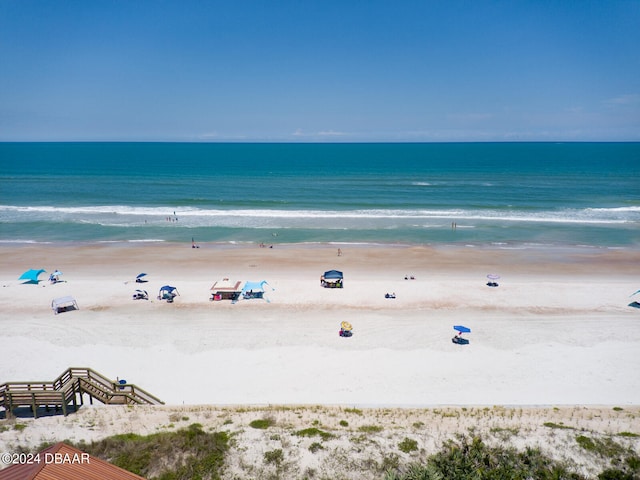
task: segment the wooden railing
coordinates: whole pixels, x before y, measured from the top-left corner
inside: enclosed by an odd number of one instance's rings
[[[81,404],[83,394],[88,394],[91,400],[95,398],[105,404],[163,404],[161,400],[133,384],[116,382],[89,368],[70,367],[52,382],[43,381],[23,382],[10,382],[0,385],[0,406],[4,407],[7,417],[11,416],[14,408],[21,406],[30,406],[36,416],[38,406],[60,406],[64,414],[67,414],[66,407],[70,402],[77,406],[76,395],[79,395]]]

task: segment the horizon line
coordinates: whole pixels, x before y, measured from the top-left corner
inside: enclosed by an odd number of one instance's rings
[[[163,143],[170,144],[271,144],[304,145],[329,145],[384,144],[495,144],[525,144],[529,143],[550,144],[582,144],[609,143],[613,144],[640,143],[640,139],[636,140],[460,140],[400,141],[396,140],[346,141],[299,141],[275,140],[271,141],[265,140],[245,140],[241,141],[235,140],[216,141],[204,140],[0,140],[0,144],[55,143],[91,143],[130,144],[134,143],[143,144]]]

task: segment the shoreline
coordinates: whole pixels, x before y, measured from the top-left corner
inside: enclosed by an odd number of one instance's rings
[[[512,242],[461,242],[457,243],[447,242],[418,243],[406,242],[376,242],[320,241],[316,242],[272,243],[253,241],[240,241],[200,242],[196,241],[197,249],[221,249],[262,248],[267,248],[271,247],[279,249],[313,249],[336,248],[373,249],[379,248],[390,249],[405,249],[418,248],[438,250],[459,249],[471,249],[504,251],[520,250],[543,251],[547,250],[586,251],[622,251],[635,252],[640,251],[640,245],[604,245],[525,242],[516,241]],[[49,241],[27,240],[0,240],[0,249],[4,248],[37,246],[66,248],[73,247],[107,246],[124,247],[165,247],[169,248],[182,247],[192,248],[192,241],[179,241],[160,239],[102,240]]]

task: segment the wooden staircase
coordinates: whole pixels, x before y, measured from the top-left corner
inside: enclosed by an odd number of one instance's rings
[[[91,405],[94,398],[106,405],[117,404],[123,405],[146,404],[154,405],[165,403],[154,396],[133,384],[121,383],[112,380],[89,368],[70,367],[52,382],[10,382],[0,385],[0,407],[4,408],[7,418],[11,417],[15,408],[23,406],[30,406],[36,419],[38,407],[44,407],[48,410],[52,407],[63,412],[66,417],[68,413],[67,408],[71,403],[76,409],[79,402],[82,406],[84,393],[88,395]]]

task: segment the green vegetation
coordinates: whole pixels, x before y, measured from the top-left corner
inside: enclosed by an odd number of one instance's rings
[[[587,480],[585,477],[571,470],[568,464],[554,460],[543,454],[538,449],[530,448],[520,451],[513,448],[489,447],[478,437],[459,436],[456,440],[446,442],[440,452],[427,458],[426,463],[414,464],[387,472],[385,480],[491,480],[514,479],[566,480]],[[595,439],[580,435],[575,440],[586,450],[610,460],[612,467],[604,470],[597,476],[598,480],[637,480],[640,476],[640,459],[631,448],[627,448],[613,441],[609,438]]]
[[[575,439],[578,444],[584,449],[601,457],[610,460],[613,465],[620,465],[629,459],[638,459],[633,450],[618,443],[612,439],[607,437],[603,438],[593,438],[582,435],[578,435]]]
[[[266,419],[260,419],[252,421],[249,425],[253,428],[258,429],[266,429],[274,425],[275,421],[273,419],[269,418],[264,418]]]
[[[276,450],[266,451],[263,455],[264,463],[268,465],[274,465],[276,470],[275,476],[266,477],[272,479],[278,479],[283,478],[282,475],[287,468],[287,466],[285,463],[285,458],[284,453],[282,449],[274,449]]]
[[[423,465],[414,464],[402,470],[396,470],[387,473],[385,480],[446,480],[450,479],[465,480],[539,479],[544,480],[584,480],[580,475],[570,472],[564,464],[554,461],[543,455],[539,450],[529,448],[521,452],[509,448],[489,447],[478,437],[469,438],[461,435],[457,441],[447,441],[440,452],[429,457]]]
[[[363,416],[363,412],[361,409],[353,408],[346,408],[345,407],[344,412],[349,413],[351,413]]]
[[[411,439],[407,437],[405,437],[402,442],[400,442],[398,446],[401,451],[405,453],[409,453],[413,451],[417,451],[418,449],[418,444],[416,440]]]
[[[494,435],[503,441],[506,441],[513,436],[518,435],[520,429],[516,428],[510,428],[494,427],[490,429],[490,433]]]
[[[325,449],[324,448],[321,443],[317,442],[313,442],[309,447],[309,451],[313,453],[315,453],[319,450]]]
[[[275,450],[264,452],[264,459],[265,463],[270,464],[274,464],[278,467],[281,465],[284,459],[284,454],[282,449],[275,449]]]
[[[15,425],[14,423],[13,429],[17,431],[22,431],[28,426],[25,424],[16,423]]]
[[[309,437],[320,436],[324,440],[329,440],[335,436],[330,433],[326,432],[314,427],[306,429],[297,431],[293,435],[304,437]]]
[[[348,478],[335,474],[341,467],[346,472],[361,472],[359,478],[400,480],[640,480],[640,456],[637,452],[640,434],[627,431],[612,433],[614,427],[603,423],[599,431],[585,428],[579,416],[566,421],[570,424],[546,422],[544,426],[555,431],[546,430],[547,435],[566,450],[559,461],[536,448],[516,449],[511,441],[514,436],[527,436],[530,427],[494,424],[482,438],[472,426],[467,432],[441,444],[436,454],[425,454],[428,446],[419,441],[428,427],[438,434],[437,425],[427,424],[408,415],[404,426],[379,420],[380,410],[375,416],[358,419],[339,409],[330,421],[309,419],[302,425],[311,427],[299,431],[288,420],[272,416],[271,410],[251,410],[251,415],[235,422],[237,433],[215,432],[196,423],[173,432],[166,426],[158,427],[156,433],[145,436],[133,434],[117,435],[98,442],[74,444],[81,450],[151,480],[205,480],[257,478],[272,480],[288,478],[326,480],[330,478]],[[321,466],[331,461],[332,474],[297,465],[301,458],[311,454]],[[0,430],[23,429],[26,425],[6,422],[0,425]],[[234,423],[225,415],[221,415],[217,425]],[[251,442],[258,441],[259,449],[241,443],[248,438]],[[371,422],[360,426],[352,424],[366,418]],[[533,428],[542,431],[541,418]],[[16,452],[32,452],[15,445]],[[482,415],[485,410],[476,409],[470,413]],[[247,426],[264,431],[250,433]],[[625,428],[636,430],[634,421]],[[184,417],[182,413],[175,419],[181,423]],[[451,411],[447,410],[437,415],[449,415]],[[49,446],[42,444],[34,452]],[[623,413],[631,417],[637,413]],[[611,417],[619,416],[609,411]],[[189,424],[177,423],[178,427]],[[237,473],[238,466],[244,470]]]
[[[75,446],[83,451],[151,480],[214,480],[222,478],[224,458],[229,448],[229,435],[223,432],[209,433],[204,432],[201,425],[196,423],[175,432],[162,432],[144,436],[133,434],[118,435],[90,444],[80,443]]]
[[[365,433],[378,433],[382,431],[384,427],[373,425],[366,425],[358,428],[358,431]]]

